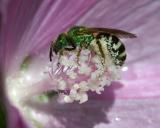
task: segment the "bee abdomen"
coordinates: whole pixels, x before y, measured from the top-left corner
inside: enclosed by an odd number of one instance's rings
[[[114,64],[117,65],[122,66],[124,62],[126,59],[125,47],[121,41],[115,36],[108,33],[100,33],[97,35],[97,39],[100,40],[103,38],[104,40],[105,38],[106,45],[109,52],[111,58]]]

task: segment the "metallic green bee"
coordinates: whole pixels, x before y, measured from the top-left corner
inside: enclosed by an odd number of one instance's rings
[[[50,52],[49,55],[50,61],[52,61],[53,51],[55,54],[59,54],[59,58],[62,55],[64,51],[70,51],[74,50],[78,47],[79,49],[77,54],[77,58],[79,58],[80,54],[82,49],[90,49],[94,51],[94,48],[91,49],[90,46],[92,41],[95,40],[96,40],[96,44],[98,48],[100,53],[101,53],[101,57],[105,58],[104,50],[102,46],[101,41],[102,37],[105,40],[106,46],[109,52],[113,62],[116,65],[122,66],[126,58],[125,48],[123,44],[120,40],[119,38],[134,38],[137,36],[133,34],[122,30],[106,28],[89,28],[81,26],[75,26],[71,28],[70,28],[67,33],[61,33],[55,41],[56,42],[52,41],[50,48]]]

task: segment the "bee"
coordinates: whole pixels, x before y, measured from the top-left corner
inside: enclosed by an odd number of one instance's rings
[[[118,66],[122,66],[123,65],[125,60],[126,60],[126,56],[125,47],[123,43],[121,42],[120,38],[136,38],[136,35],[125,31],[116,29],[108,28],[90,28],[82,26],[73,26],[65,33],[61,33],[56,40],[51,42],[49,55],[50,61],[52,61],[53,51],[55,54],[59,54],[59,58],[62,56],[64,51],[72,51],[78,48],[77,57],[77,61],[79,57],[82,49],[89,49],[94,51],[94,47],[91,47],[91,44],[94,39],[98,48],[98,52],[102,55],[100,56],[105,59],[105,53],[106,48],[104,48],[104,46],[108,48],[107,49],[111,58],[113,63]],[[102,38],[104,40],[103,43],[105,43],[105,45],[102,45],[102,41],[101,42]]]

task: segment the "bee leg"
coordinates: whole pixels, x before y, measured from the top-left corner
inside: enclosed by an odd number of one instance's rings
[[[97,39],[96,43],[99,49],[99,51],[101,55],[99,55],[101,62],[101,63],[104,67],[105,63],[105,55],[101,44]]]
[[[105,59],[101,56],[100,57],[102,66],[104,67],[105,63]]]
[[[60,50],[58,58],[58,62],[57,65],[59,68],[60,64],[60,59],[63,54],[63,50]]]
[[[88,64],[91,60],[92,56],[92,52],[91,49],[88,57]]]
[[[81,53],[82,47],[81,45],[77,53],[77,64],[80,65],[79,62],[79,57]]]

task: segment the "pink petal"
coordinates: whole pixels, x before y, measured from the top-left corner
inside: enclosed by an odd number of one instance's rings
[[[4,42],[1,47],[2,54],[4,55],[3,60],[4,65],[8,68],[9,67],[9,63],[16,59],[16,57],[22,58],[27,54],[31,54],[40,49],[44,47],[44,45],[49,44],[52,39],[61,32],[65,30],[68,26],[72,24],[84,14],[95,2],[94,0],[88,1],[83,0],[79,1],[71,0],[69,2],[65,2],[61,0],[57,1],[48,0],[42,1],[35,1],[29,0],[25,1],[17,0],[15,1],[9,1],[6,5],[4,17],[5,22],[2,25],[2,37],[1,41]],[[16,63],[20,63],[21,59],[16,61]]]
[[[62,125],[61,127],[75,127],[79,128],[83,127],[90,128],[94,127],[97,128],[109,127],[107,128],[121,127],[126,128],[131,127],[144,128],[142,127],[157,128],[160,126],[159,107],[160,103],[158,99],[160,95],[159,87],[160,81],[159,77],[160,75],[159,71],[160,67],[159,62],[160,62],[159,55],[159,38],[160,28],[159,30],[160,22],[159,24],[160,17],[159,13],[160,7],[159,1],[154,1],[150,0],[140,1],[136,0],[134,1],[120,0],[122,1],[112,0],[108,1],[102,0],[96,3],[76,24],[85,25],[96,27],[111,27],[123,29],[137,34],[138,38],[133,40],[127,40],[125,43],[128,54],[128,58],[125,66],[129,69],[123,73],[122,82],[120,83],[113,83],[113,85],[107,88],[103,94],[99,97],[91,95],[91,99],[88,103],[81,105],[73,104],[63,105],[52,103],[48,106],[46,111],[46,105],[39,108],[40,112],[44,111],[49,114],[54,115]],[[64,9],[63,13],[67,13],[69,17],[63,16],[59,9],[56,10],[56,15],[53,11],[54,17],[52,17],[52,7],[48,17],[44,18],[45,13],[52,4],[47,6],[47,0],[43,6],[37,6],[40,5],[39,0],[34,4],[29,1],[27,1],[18,12],[17,18],[18,22],[13,23],[12,20],[15,14],[16,8],[12,5],[18,6],[14,1],[11,5],[9,3],[11,12],[8,17],[11,20],[7,20],[8,24],[2,28],[4,30],[2,41],[5,42],[5,46],[3,46],[1,52],[6,56],[5,63],[7,68],[9,64],[9,60],[13,57],[12,53],[23,57],[25,53],[28,53],[43,49],[46,44],[48,48],[47,43],[60,32],[73,23],[77,21],[88,8],[90,4],[80,4],[84,11],[79,11],[78,7],[72,8],[76,10],[70,12],[70,6],[67,6],[69,13]],[[53,123],[54,119],[50,119],[47,124]],[[34,12],[34,8],[39,7],[38,11]],[[80,5],[76,1],[71,1]],[[16,65],[20,64],[16,61]],[[57,22],[59,18],[60,22]]]
[[[160,30],[158,26],[160,26],[160,17],[159,13],[157,13],[160,8],[160,4],[159,1],[150,1],[152,0],[138,1],[139,0],[133,1],[122,0],[120,1],[101,1],[96,4],[88,13],[81,18],[78,24],[83,24],[95,27],[95,26],[104,27],[110,27],[117,28],[129,31],[134,33],[137,35],[137,39],[129,39],[125,41],[126,49],[128,54],[127,59],[126,65],[123,65],[128,67],[127,71],[123,72],[122,82],[123,86],[122,88],[116,91],[116,98],[137,98],[156,97],[160,97],[160,80],[159,78],[160,74],[159,69],[160,71],[160,64],[159,66],[160,61],[159,56],[160,56],[159,39]]]
[[[16,0],[14,1],[2,1],[1,8],[2,15],[3,17],[2,21],[0,25],[1,29],[0,40],[1,41],[0,46],[0,58],[2,62],[3,66],[5,70],[3,71],[9,71],[9,73],[13,72],[9,70],[15,70],[19,69],[20,64],[26,55],[27,54],[32,54],[36,50],[43,49],[44,45],[49,44],[53,37],[54,37],[61,31],[71,24],[72,24],[90,8],[95,1],[78,1],[70,0],[69,2],[65,2],[61,0],[59,1],[54,1],[50,0],[46,1],[34,1],[29,0],[25,1]],[[11,108],[8,110],[10,115],[9,117],[10,127],[14,128],[15,127],[20,127],[20,128],[24,127],[22,119],[19,117],[18,112]],[[11,75],[9,74],[6,72],[7,75]]]

